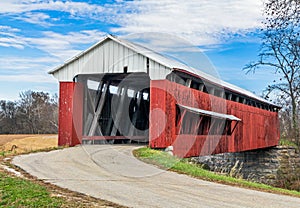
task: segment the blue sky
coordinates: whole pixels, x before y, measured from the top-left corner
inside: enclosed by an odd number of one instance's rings
[[[107,34],[113,34],[124,38],[136,33],[148,33],[167,34],[176,37],[165,46],[180,44],[177,40],[184,40],[196,47],[206,55],[211,62],[222,79],[258,94],[275,78],[269,71],[263,69],[254,74],[245,75],[242,69],[248,62],[256,60],[260,45],[259,32],[261,27],[263,4],[261,0],[196,0],[184,1],[166,0],[162,1],[146,0],[133,1],[113,0],[102,1],[90,0],[75,0],[71,1],[51,0],[0,0],[0,100],[17,100],[19,92],[27,90],[44,91],[54,94],[58,92],[58,82],[47,72],[71,57],[102,39]],[[154,49],[166,43],[156,39]]]

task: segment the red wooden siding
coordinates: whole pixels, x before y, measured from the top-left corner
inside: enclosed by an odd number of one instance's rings
[[[167,80],[156,80],[150,82],[150,108],[149,145],[153,148],[164,148],[171,145],[174,147],[174,153],[181,157],[185,157],[212,154],[227,152],[235,152],[274,146],[278,145],[279,137],[279,128],[278,113],[265,110],[239,103],[222,99],[218,97],[171,82]],[[222,135],[224,136],[216,135],[212,136],[198,135],[176,135],[176,104],[183,105],[235,116],[241,119],[232,135],[230,136]],[[232,122],[232,128],[233,126],[235,122]]]
[[[82,131],[82,105],[83,99],[82,101],[83,96],[82,95],[83,91],[81,85],[77,83],[71,82],[60,82],[59,110],[59,121],[58,144],[60,146],[73,146],[81,143]]]
[[[83,101],[84,103],[83,96],[84,98],[83,94],[84,92],[82,83],[76,82],[75,85],[74,89],[73,108],[73,121],[72,119],[73,126],[73,130],[72,145],[74,145],[81,144],[82,142],[83,121]]]

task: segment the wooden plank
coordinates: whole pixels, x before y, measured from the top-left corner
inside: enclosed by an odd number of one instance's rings
[[[93,100],[93,99],[90,95],[89,99],[90,97],[90,101],[92,104],[92,106],[95,111],[96,112],[99,106],[99,105],[102,95],[105,92],[102,92],[103,88],[106,83],[102,80],[101,81],[99,85],[97,90],[97,94],[95,98],[95,100]]]
[[[153,148],[162,148],[170,145],[170,144],[166,142],[166,140],[165,133],[168,131],[165,131],[166,125],[166,115],[162,113],[166,111],[166,82],[161,80],[151,80],[150,83],[150,108],[149,123],[150,121],[149,128],[149,146]]]
[[[199,128],[201,123],[203,119],[203,116],[200,116],[196,123],[195,127],[194,125],[194,130],[192,131],[194,135],[198,135]]]
[[[72,140],[73,126],[72,128],[73,122],[73,95],[75,83],[71,82],[60,82],[59,97],[59,122],[58,141],[58,145],[61,146],[71,146],[72,144]]]
[[[109,82],[107,82],[104,86],[103,91],[101,95],[101,98],[99,100],[99,104],[96,106],[98,106],[93,118],[93,120],[89,131],[88,136],[94,136],[96,129],[97,128],[99,124],[98,125],[98,120],[104,105],[105,101],[109,86]],[[100,128],[100,134],[102,137],[102,133]]]
[[[190,88],[191,86],[192,80],[191,79],[187,79],[185,85],[186,87]]]
[[[73,116],[72,121],[73,119],[73,133],[71,146],[75,146],[76,145],[81,144],[82,137],[83,133],[83,101],[84,87],[82,83],[76,82],[74,88],[74,93],[73,91],[74,96],[73,103],[73,113],[72,111]]]
[[[84,134],[87,136],[90,130],[90,126],[91,127],[94,116],[94,114],[96,110],[97,103],[98,103],[101,97],[102,91],[101,92],[104,83],[101,79],[101,81],[99,84],[97,92],[98,96],[99,97],[92,97],[89,90],[87,86],[87,80],[85,83],[86,87],[85,94],[86,99],[87,99],[85,104],[85,108],[84,112],[87,117],[83,118],[85,119]],[[90,115],[86,113],[89,111]],[[88,110],[90,109],[91,111]]]
[[[178,134],[182,133],[181,132],[182,123],[186,113],[187,112],[186,109],[183,109],[183,111],[180,116],[180,118],[177,124],[176,123],[177,132],[176,130],[177,134]]]
[[[112,124],[113,124],[113,120],[112,111],[109,119],[108,124],[106,128],[105,133],[107,135],[111,135],[111,132],[110,132]],[[120,98],[122,90],[122,86],[120,84],[118,87],[117,94],[115,96],[119,97],[118,98],[117,102],[119,103]],[[111,110],[113,110],[112,108]]]
[[[120,123],[122,116],[123,112],[124,102],[127,96],[127,94],[128,86],[124,86],[123,91],[122,95],[121,93],[121,98],[117,106],[118,106],[115,118],[114,119],[114,124],[111,132],[111,136],[116,136],[118,129],[120,125]]]

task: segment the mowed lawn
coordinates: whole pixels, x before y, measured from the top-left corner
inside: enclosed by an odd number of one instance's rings
[[[10,176],[4,173],[0,172],[0,207],[59,207],[63,204],[63,200],[60,198],[51,196],[45,187],[39,185],[27,180]]]

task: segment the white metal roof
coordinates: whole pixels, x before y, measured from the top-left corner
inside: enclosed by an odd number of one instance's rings
[[[241,121],[241,119],[236,117],[237,116],[231,115],[229,115],[215,112],[211,111],[209,111],[197,108],[187,106],[178,104],[177,105],[190,111],[198,114],[204,115],[208,115],[212,117],[224,119],[235,121]]]
[[[88,49],[82,52],[69,60],[62,65],[48,72],[49,74],[53,74],[62,69],[71,63],[79,59],[83,56],[99,46],[104,42],[108,40],[112,40],[132,50],[138,54],[142,55],[172,70],[181,70],[193,75],[200,77],[200,78],[229,90],[263,102],[275,106],[274,104],[258,96],[253,93],[239,87],[231,84],[219,79],[218,77],[215,77],[197,69],[188,66],[178,61],[164,56],[148,48],[142,46],[116,37],[111,35],[107,35],[104,39],[100,41]]]

